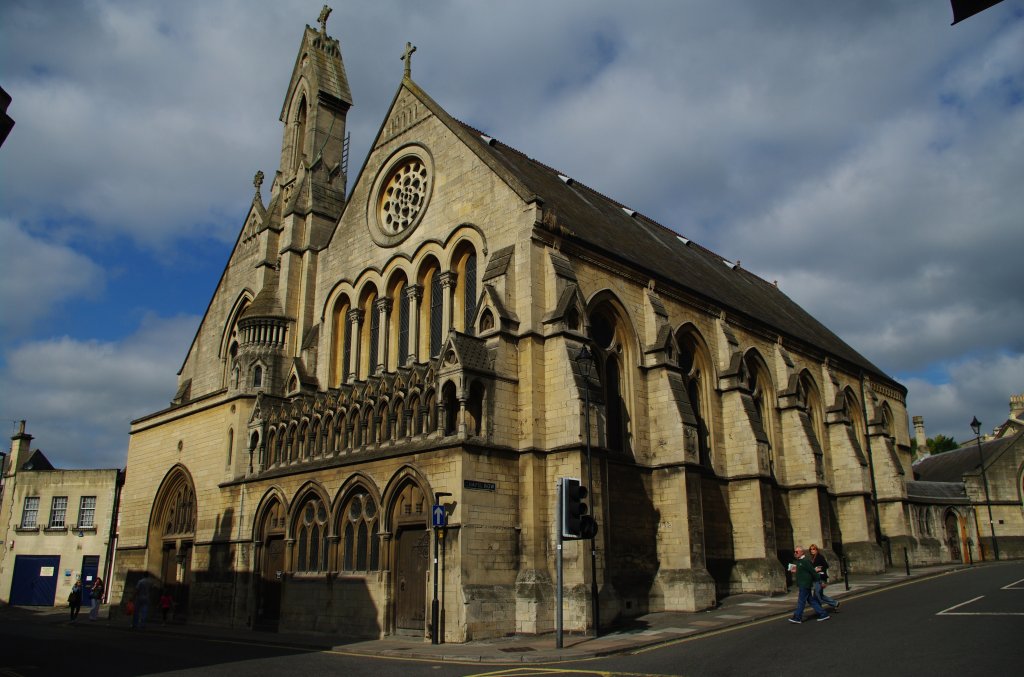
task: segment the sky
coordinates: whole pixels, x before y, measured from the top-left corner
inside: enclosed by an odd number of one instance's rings
[[[1024,392],[1024,4],[1008,0],[954,26],[948,0],[829,2],[552,0],[335,1],[327,32],[339,39],[355,104],[348,117],[353,181],[401,80],[404,43],[413,42],[412,78],[453,116],[631,207],[772,282],[908,390],[908,414],[924,416],[927,432],[969,440],[972,415],[988,430],[1007,418],[1009,394]],[[17,123],[0,151],[0,422],[13,433],[22,418],[35,443],[57,467],[124,467],[131,420],[168,406],[177,388],[176,376],[246,215],[257,169],[271,177],[278,166],[283,127],[278,118],[305,24],[315,25],[323,0],[65,1],[0,1],[0,83],[14,99],[7,112]]]

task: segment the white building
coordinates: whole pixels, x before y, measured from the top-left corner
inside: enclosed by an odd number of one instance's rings
[[[31,449],[32,436],[25,432],[25,422],[21,420],[18,433],[12,437],[11,451],[3,466],[2,515],[0,519],[0,602],[17,605],[58,606],[65,604],[74,581],[81,579],[87,588],[99,574],[107,581],[116,536],[115,519],[124,474],[117,469],[60,470],[54,468],[41,451]]]

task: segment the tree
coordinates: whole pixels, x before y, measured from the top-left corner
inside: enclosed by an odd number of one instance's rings
[[[933,455],[942,453],[959,448],[959,445],[955,439],[938,433],[934,438],[928,438],[926,441],[929,453]]]
[[[926,443],[928,454],[932,455],[941,453],[959,448],[959,445],[954,438],[940,434],[933,438],[927,438]],[[911,439],[911,453],[916,457],[918,446],[916,439]]]

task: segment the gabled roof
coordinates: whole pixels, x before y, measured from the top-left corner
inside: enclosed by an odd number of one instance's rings
[[[30,455],[27,461],[25,461],[19,469],[25,471],[46,471],[55,469],[40,449],[35,449]]]
[[[980,472],[979,452],[976,439],[964,443],[959,449],[926,457],[913,465],[914,476],[915,480],[934,482],[962,482],[964,475]],[[980,455],[984,460],[986,469],[1008,448],[1018,441],[1024,439],[1024,431],[1016,435],[982,442]]]
[[[452,117],[407,76],[392,101],[392,108],[403,87],[415,96],[513,190],[526,202],[539,202],[555,221],[554,226],[566,237],[675,286],[685,289],[730,314],[745,316],[778,332],[884,379],[902,391],[902,387],[773,285],[709,250],[683,237],[676,232],[603,195]]]
[[[682,237],[678,233],[563,175],[557,171],[493,139],[483,139],[478,131],[463,125],[478,141],[474,146],[498,162],[547,208],[554,208],[558,225],[572,238],[600,250],[607,255],[695,293],[728,312],[738,312],[777,330],[782,334],[811,345],[877,375],[886,376],[876,366],[852,348],[773,285],[707,249]]]

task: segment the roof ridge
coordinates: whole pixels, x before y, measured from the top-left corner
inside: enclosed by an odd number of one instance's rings
[[[524,152],[516,148],[457,118],[453,117],[456,122],[468,130],[479,136],[485,136],[509,151],[522,157],[530,162],[559,176],[564,176],[571,179],[574,187],[578,186],[619,208],[631,211],[633,218],[639,217],[648,223],[661,229],[672,236],[686,238],[688,246],[693,246],[728,263],[738,264],[738,261],[727,258],[704,245],[661,223],[647,215],[599,191],[587,184],[572,177],[558,169],[532,157]],[[768,286],[778,290],[778,287],[751,271],[736,264],[736,268]]]

